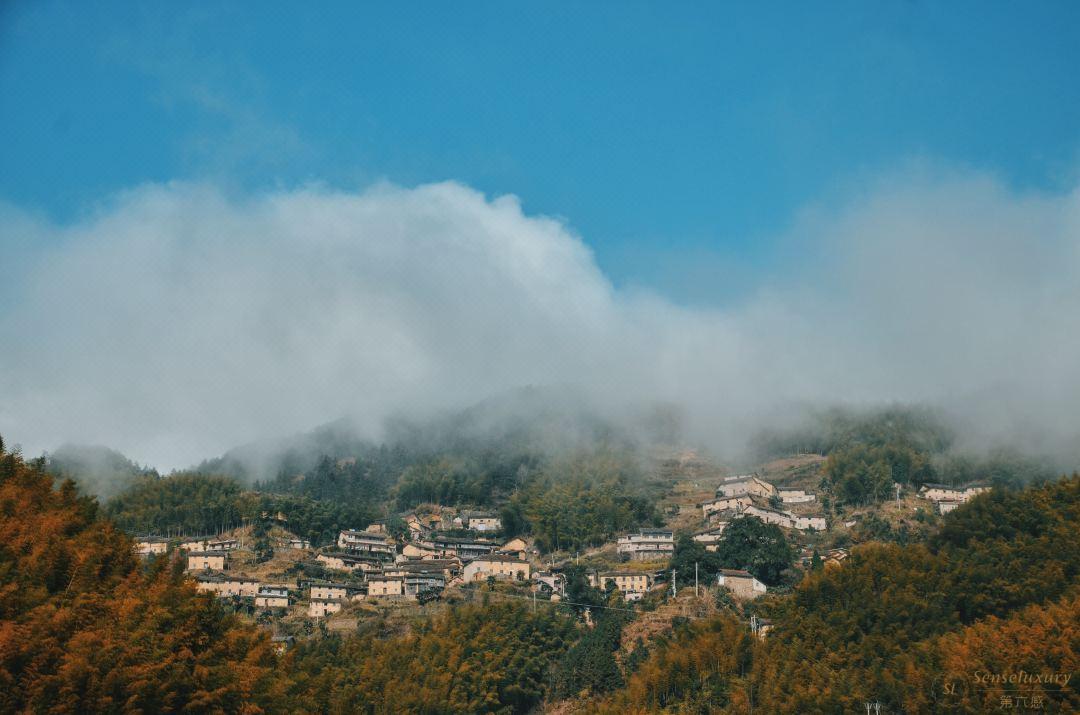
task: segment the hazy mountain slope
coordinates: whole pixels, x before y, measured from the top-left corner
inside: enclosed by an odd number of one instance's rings
[[[152,469],[139,466],[117,451],[104,446],[65,444],[47,456],[47,463],[50,471],[57,476],[75,480],[83,493],[95,495],[104,500],[122,491],[133,483],[137,477],[156,473]]]

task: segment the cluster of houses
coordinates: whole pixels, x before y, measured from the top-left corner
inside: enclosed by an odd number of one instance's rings
[[[485,581],[489,578],[511,580],[523,583],[530,582],[531,570],[529,562],[514,555],[493,554],[464,563],[458,558],[385,562],[378,570],[362,571],[361,578],[346,582],[315,580],[301,581],[295,586],[278,583],[265,583],[245,574],[226,572],[227,563],[216,563],[205,569],[203,560],[187,562],[192,566],[199,589],[223,598],[251,598],[254,607],[268,609],[287,609],[307,589],[308,615],[314,618],[324,617],[337,612],[349,601],[376,598],[412,600],[425,600],[425,596],[436,594],[449,585]]]
[[[716,493],[716,497],[727,497],[756,496],[767,499],[775,497],[785,504],[810,503],[816,500],[816,495],[801,489],[778,488],[754,475],[739,475],[725,478],[724,483],[719,486]]]
[[[492,533],[502,531],[501,518],[495,513],[479,511],[456,511],[440,509],[438,512],[421,514],[409,513],[402,517],[411,538],[439,531],[469,530],[480,533]],[[377,520],[367,527],[366,531],[384,534],[388,533],[388,519]]]
[[[236,539],[217,537],[191,537],[180,541],[177,547],[189,555],[196,554],[200,556],[223,556],[228,552],[240,548],[240,542]],[[137,554],[141,556],[160,555],[167,553],[172,540],[162,537],[140,537],[135,540],[135,549]]]
[[[247,575],[229,573],[231,552],[240,546],[236,541],[183,544],[187,569],[194,573],[199,589],[223,598],[248,598],[257,609],[287,609],[307,592],[308,617],[323,618],[338,612],[350,601],[374,598],[399,599],[424,601],[449,586],[494,579],[531,584],[533,573],[526,556],[527,544],[523,539],[513,539],[503,544],[487,539],[438,536],[426,523],[420,528],[410,528],[400,554],[394,539],[389,536],[383,523],[376,522],[364,530],[343,530],[339,532],[335,550],[319,553],[314,557],[325,569],[352,574],[347,582],[315,580],[300,581],[294,586],[278,583],[265,583]],[[471,522],[468,515],[465,523],[478,523],[490,530],[494,528],[489,516],[477,515],[487,521]],[[416,518],[407,520],[407,525],[422,523]],[[561,593],[561,583],[552,584]]]
[[[328,582],[310,581],[304,584],[266,583],[248,575],[217,572],[203,572],[195,576],[198,590],[210,593],[221,598],[248,600],[257,608],[282,611],[289,608],[295,601],[296,593],[306,587],[309,592],[308,616],[316,618],[325,617],[342,609],[344,603],[362,595],[362,590],[359,585]]]
[[[939,513],[943,515],[952,511],[978,494],[991,490],[989,486],[983,483],[972,483],[959,486],[955,486],[933,483],[925,483],[920,489],[920,495],[934,503]]]
[[[733,518],[743,516],[754,516],[767,523],[775,524],[783,528],[801,530],[825,530],[828,524],[823,517],[801,515],[773,506],[783,504],[808,504],[816,501],[816,495],[801,489],[778,488],[755,475],[740,475],[726,478],[718,487],[714,499],[699,505],[707,522],[721,530]],[[709,545],[710,532],[705,532],[700,540]]]
[[[527,557],[528,543],[519,537],[501,543],[481,537],[459,537],[439,534],[427,525],[410,529],[400,546],[387,532],[384,524],[375,523],[362,530],[341,530],[333,549],[315,554],[314,560],[330,571],[342,572],[339,580],[299,580],[294,584],[264,582],[247,574],[230,572],[230,561],[239,545],[235,540],[182,544],[188,570],[194,575],[199,589],[222,598],[246,600],[259,609],[285,610],[306,598],[308,617],[325,618],[340,611],[348,602],[374,598],[423,601],[450,586],[498,580],[521,584],[556,602],[565,595],[566,576],[556,571],[535,571]],[[663,529],[644,529],[619,539],[619,552],[639,560],[669,559],[674,551],[674,532]],[[617,588],[629,602],[641,599],[655,583],[655,574],[639,571],[599,571],[589,574],[590,583],[602,589]],[[470,514],[464,523],[474,523]],[[407,518],[407,525],[419,522]]]
[[[248,600],[255,608],[284,611],[306,600],[308,617],[324,619],[342,610],[351,601],[376,598],[426,601],[450,586],[498,580],[524,585],[554,601],[565,595],[566,577],[557,571],[536,571],[528,561],[528,544],[518,537],[502,543],[491,538],[503,529],[499,517],[488,512],[440,510],[435,513],[407,513],[394,528],[389,520],[377,520],[362,530],[345,529],[339,532],[335,546],[316,553],[313,560],[338,576],[297,580],[294,584],[266,581],[231,570],[230,564],[243,542],[233,538],[201,537],[182,539],[178,545],[199,589],[221,598]],[[779,488],[752,474],[725,478],[710,502],[699,505],[709,527],[691,537],[710,551],[717,551],[730,520],[752,516],[787,529],[821,531],[828,527],[823,517],[797,514],[782,507],[815,503],[817,496],[804,490]],[[617,538],[616,551],[625,560],[649,562],[668,561],[675,553],[675,533],[670,528],[641,529]],[[596,571],[587,574],[590,585],[603,590],[618,589],[627,601],[641,600],[656,585],[657,573],[640,570]],[[978,483],[958,487],[925,483],[919,492],[944,514],[989,488]],[[766,586],[746,571],[726,568],[717,575],[717,584],[729,589],[736,599],[754,599],[767,591]],[[174,540],[148,536],[136,540],[137,553],[147,556],[167,554]],[[276,547],[310,552],[310,542],[291,536],[277,540]],[[849,556],[845,549],[834,549],[823,556],[826,567],[838,565]],[[803,560],[812,559],[808,551]]]
[[[566,578],[561,572],[535,570],[528,558],[528,543],[517,537],[501,543],[491,537],[501,531],[500,517],[489,513],[445,511],[449,513],[407,514],[395,526],[388,520],[377,520],[363,529],[341,529],[333,546],[307,556],[325,569],[318,579],[301,578],[286,584],[279,579],[262,579],[235,571],[236,552],[243,549],[242,541],[233,538],[205,537],[184,539],[177,545],[198,589],[221,598],[244,600],[255,608],[282,611],[304,603],[310,618],[326,618],[342,610],[349,602],[367,599],[411,600],[425,603],[448,587],[502,580],[520,585],[555,601],[565,596]],[[626,560],[653,562],[670,560],[675,550],[675,533],[670,528],[641,529],[617,538],[617,553]],[[587,574],[590,584],[603,590],[618,589],[627,601],[641,600],[655,585],[657,573],[640,570],[597,571]],[[718,499],[748,499],[753,495],[779,495],[778,491],[754,476],[727,481],[718,492]],[[746,571],[724,571],[717,580],[740,598],[753,598],[766,588]],[[148,555],[169,553],[170,540],[150,537],[136,540],[138,553]],[[726,521],[693,537],[715,551]],[[311,543],[291,536],[280,539],[276,547],[310,551]],[[753,515],[779,513],[748,502],[738,513]],[[788,494],[790,498],[806,501],[806,494]]]
[[[218,537],[191,537],[180,540],[178,548],[190,554],[197,554],[216,555],[239,549],[242,545],[238,539]],[[141,556],[161,555],[167,553],[172,540],[162,537],[141,537],[136,539],[135,552]],[[308,540],[295,537],[290,537],[276,542],[275,547],[281,549],[308,550],[312,547]]]

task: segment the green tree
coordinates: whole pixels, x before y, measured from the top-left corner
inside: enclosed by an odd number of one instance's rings
[[[707,585],[714,581],[721,567],[721,558],[719,553],[707,551],[701,543],[696,541],[688,534],[683,534],[677,539],[675,550],[669,564],[668,570],[674,570],[678,585],[693,585],[695,578],[695,565],[699,582]]]
[[[784,534],[777,525],[766,523],[755,517],[742,517],[731,521],[725,529],[717,551],[719,562],[724,568],[745,569],[763,582],[769,585],[778,585],[781,581],[781,573],[792,565],[794,558],[794,553]]]
[[[596,623],[565,655],[559,663],[557,679],[560,693],[567,697],[596,695],[610,692],[620,687],[624,682],[613,652],[618,649],[625,618],[619,611],[601,611],[596,618]]]
[[[604,595],[596,588],[589,584],[586,567],[575,564],[571,564],[564,568],[563,573],[565,580],[565,599],[576,613],[581,614],[587,609],[595,610],[604,604]]]

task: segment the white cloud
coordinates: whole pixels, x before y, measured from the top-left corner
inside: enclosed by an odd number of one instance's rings
[[[407,189],[381,184],[359,194],[312,188],[239,198],[200,184],[149,185],[118,196],[93,216],[61,228],[10,209],[0,213],[0,241],[15,246],[17,277],[1,290],[0,431],[35,453],[69,440],[109,444],[142,461],[168,467],[184,465],[252,439],[298,431],[349,413],[373,431],[388,414],[460,406],[519,385],[577,383],[611,404],[662,399],[686,405],[693,435],[729,450],[788,404],[912,400],[935,402],[968,420],[973,439],[1017,432],[1055,450],[1076,444],[1080,367],[1080,194],[1020,196],[982,175],[922,175],[881,181],[841,208],[808,214],[791,236],[813,260],[790,265],[741,305],[725,310],[678,307],[658,296],[620,293],[600,272],[587,245],[560,221],[524,215],[515,197],[487,198],[454,182]]]

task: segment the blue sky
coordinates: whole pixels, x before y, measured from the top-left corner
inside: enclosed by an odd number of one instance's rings
[[[8,2],[0,17],[0,200],[67,223],[111,194],[145,182],[205,179],[237,192],[318,182],[335,187],[361,187],[383,179],[407,186],[451,178],[490,194],[516,193],[528,213],[561,216],[594,249],[600,267],[617,285],[650,287],[678,302],[724,302],[782,260],[782,236],[805,206],[843,200],[868,179],[915,160],[992,172],[1014,191],[1063,191],[1074,185],[1080,152],[1080,3],[548,3],[531,7],[503,3],[260,3],[256,4]]]

